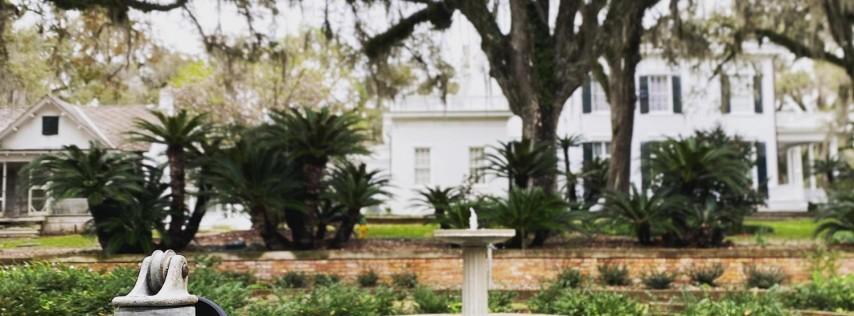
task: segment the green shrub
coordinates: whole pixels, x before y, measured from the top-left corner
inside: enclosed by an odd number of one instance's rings
[[[752,288],[767,289],[781,284],[787,279],[785,274],[779,267],[774,267],[762,268],[754,266],[750,266],[745,269],[746,280],[745,281],[747,288]]]
[[[699,130],[689,137],[668,139],[664,141],[643,144],[641,151],[646,153],[641,161],[644,184],[652,190],[666,192],[667,197],[683,199],[689,205],[679,208],[672,208],[660,215],[669,222],[659,224],[667,228],[661,238],[667,243],[676,246],[716,247],[723,246],[727,232],[736,229],[742,225],[744,217],[753,212],[764,202],[763,195],[752,186],[752,181],[749,175],[754,163],[754,145],[738,136],[727,135],[722,128],[718,127],[710,130]]]
[[[319,287],[324,287],[333,285],[339,283],[341,280],[340,276],[333,274],[329,274],[319,273],[314,275],[313,280],[314,286]]]
[[[847,312],[854,311],[854,276],[850,276],[843,277],[835,277],[827,279],[818,279],[806,284],[799,285],[793,288],[791,292],[787,294],[785,300],[788,305],[794,308],[840,312]]]
[[[220,261],[211,257],[206,258],[198,258],[194,269],[190,273],[188,288],[192,294],[205,297],[215,302],[230,314],[246,305],[251,294],[252,285],[255,281],[253,276],[247,273],[225,272],[217,270],[216,267]]]
[[[489,311],[492,313],[503,313],[512,312],[512,305],[513,301],[516,297],[516,292],[508,291],[489,291]]]
[[[304,288],[308,286],[308,276],[303,272],[292,271],[288,271],[277,280],[276,285],[285,288]]]
[[[575,288],[580,287],[584,280],[583,274],[579,270],[570,268],[562,270],[557,276],[555,281],[555,285],[562,288]]]
[[[528,244],[529,237],[540,231],[558,231],[564,228],[568,220],[567,205],[559,195],[536,188],[523,189],[517,188],[509,192],[507,198],[495,199],[495,206],[483,213],[483,217],[490,223],[502,227],[515,229],[516,235],[504,244],[508,247],[525,248]]]
[[[348,286],[339,283],[335,283],[328,286],[317,287],[306,293],[288,297],[280,297],[274,300],[258,302],[248,307],[245,314],[255,316],[322,316],[337,315],[360,316],[391,315],[398,313],[393,307],[394,297],[392,290],[379,288],[372,293],[356,287]]]
[[[672,283],[675,279],[675,274],[664,271],[659,272],[654,272],[643,275],[642,282],[647,289],[669,289]]]
[[[597,267],[599,274],[598,280],[604,285],[611,286],[624,286],[628,285],[632,282],[629,277],[629,271],[627,267],[619,265],[600,265]]]
[[[714,299],[706,297],[699,299],[689,298],[684,311],[679,315],[688,316],[778,316],[791,315],[785,309],[781,301],[773,294],[766,294],[766,295],[746,293],[747,294],[730,295],[721,299]]]
[[[599,315],[645,315],[649,314],[649,307],[629,297],[618,294],[606,292],[592,292],[588,290],[564,289],[556,287],[551,287],[542,291],[529,300],[528,305],[532,312],[547,314],[554,314],[574,316]]]
[[[115,296],[127,294],[132,287],[137,275],[136,271],[126,268],[116,268],[112,272],[101,274],[88,269],[70,267],[45,263],[37,263],[18,266],[0,267],[0,315],[20,316],[29,315],[73,316],[82,315],[104,315],[112,313],[111,300]]]
[[[392,284],[393,286],[399,288],[416,288],[418,285],[417,274],[410,272],[406,272],[402,273],[391,274]]]
[[[713,287],[717,286],[716,285],[715,280],[722,276],[726,268],[721,263],[715,263],[715,264],[704,266],[696,266],[690,269],[688,274],[692,282],[698,285],[705,285]]]
[[[372,270],[368,270],[361,273],[357,276],[357,283],[362,287],[374,287],[378,285],[379,280],[379,276],[376,272]]]
[[[416,311],[419,313],[448,313],[452,312],[451,306],[453,299],[451,295],[438,293],[428,288],[422,287],[418,287],[413,292],[413,299],[416,305]]]

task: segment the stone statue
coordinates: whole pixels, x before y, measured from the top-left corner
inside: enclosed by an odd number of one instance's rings
[[[470,230],[477,230],[478,228],[478,218],[476,213],[474,209],[470,207],[469,227]]]
[[[196,316],[196,310],[194,306],[199,300],[197,296],[189,294],[187,288],[189,268],[185,257],[177,254],[171,250],[163,251],[157,250],[143,260],[136,283],[128,295],[113,298],[112,304],[117,307],[116,316],[156,316],[163,315],[186,316]]]

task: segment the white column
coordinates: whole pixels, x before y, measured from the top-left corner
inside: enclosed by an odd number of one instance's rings
[[[464,277],[463,284],[462,303],[463,307],[462,316],[482,316],[488,314],[488,271],[487,246],[463,246],[463,263],[464,267],[463,271]]]
[[[0,195],[2,195],[2,202],[0,202],[0,216],[3,216],[5,214],[7,201],[8,200],[7,195],[7,163],[3,161],[2,166],[2,172],[0,172],[0,177],[2,177],[0,185]]]
[[[814,165],[816,152],[816,147],[815,143],[810,143],[808,146],[808,163],[809,161],[808,171],[810,175],[809,180],[809,188],[814,190],[817,186],[815,174],[812,167]]]
[[[802,188],[803,186],[803,166],[801,157],[802,153],[801,150],[801,146],[795,146],[790,149],[790,154],[789,156],[792,173],[790,176],[792,181],[790,183]]]

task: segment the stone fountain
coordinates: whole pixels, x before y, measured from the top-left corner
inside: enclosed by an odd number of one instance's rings
[[[490,267],[488,259],[489,246],[494,243],[503,242],[515,236],[515,230],[509,229],[479,229],[475,209],[470,209],[469,229],[441,229],[434,231],[434,238],[455,244],[461,245],[463,254],[463,263],[462,312],[462,316],[483,316],[488,314],[488,304],[489,272]]]

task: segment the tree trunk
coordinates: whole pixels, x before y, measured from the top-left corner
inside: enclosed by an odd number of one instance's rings
[[[612,72],[609,87],[611,110],[611,128],[612,132],[611,155],[609,163],[607,189],[628,193],[630,184],[631,164],[631,155],[636,95],[635,97],[634,68],[626,72]]]
[[[271,221],[267,213],[267,209],[262,206],[253,206],[250,211],[250,218],[253,230],[257,231],[264,242],[265,246],[268,250],[284,250],[289,249],[290,244],[286,238],[279,232],[277,223]]]
[[[287,208],[284,210],[285,220],[291,233],[291,238],[294,244],[294,247],[299,250],[305,250],[312,249],[313,245],[313,237],[307,227],[309,227],[306,213],[300,210]]]
[[[354,230],[354,226],[357,224],[360,213],[360,209],[351,209],[343,219],[341,223],[331,244],[331,248],[340,248],[350,240]]]
[[[183,148],[179,146],[170,146],[167,150],[167,156],[170,169],[170,190],[171,195],[169,215],[170,215],[170,222],[167,234],[164,238],[167,246],[171,246],[173,242],[172,239],[181,239],[186,216],[185,195],[185,165]]]
[[[636,229],[636,236],[640,244],[645,245],[650,245],[652,242],[652,235],[651,230],[650,223],[646,222],[642,222],[644,223],[639,223]]]
[[[607,97],[611,110],[612,141],[607,184],[608,189],[628,193],[630,185],[631,161],[631,147],[633,132],[636,95],[635,76],[637,66],[641,59],[640,46],[644,28],[642,23],[646,10],[654,5],[656,1],[627,1],[620,4],[619,12],[615,11],[609,11],[608,20],[615,23],[604,26],[606,33],[611,35],[608,40],[604,56],[609,68],[609,74],[606,80],[601,80],[605,75],[599,75],[601,84],[608,86]],[[610,9],[615,10],[615,6]]]
[[[566,183],[567,190],[567,194],[566,198],[568,202],[573,203],[577,202],[578,199],[576,189],[576,184],[575,177],[571,171],[571,166],[569,158],[569,146],[562,148],[564,160],[564,165],[565,171],[564,171]]]
[[[304,164],[303,171],[306,181],[305,213],[305,227],[310,231],[306,234],[307,240],[299,241],[302,245],[313,249],[317,247],[317,243],[321,242],[312,236],[310,230],[318,227],[320,210],[320,196],[322,189],[322,183],[325,166],[325,161],[317,164],[309,163]]]

